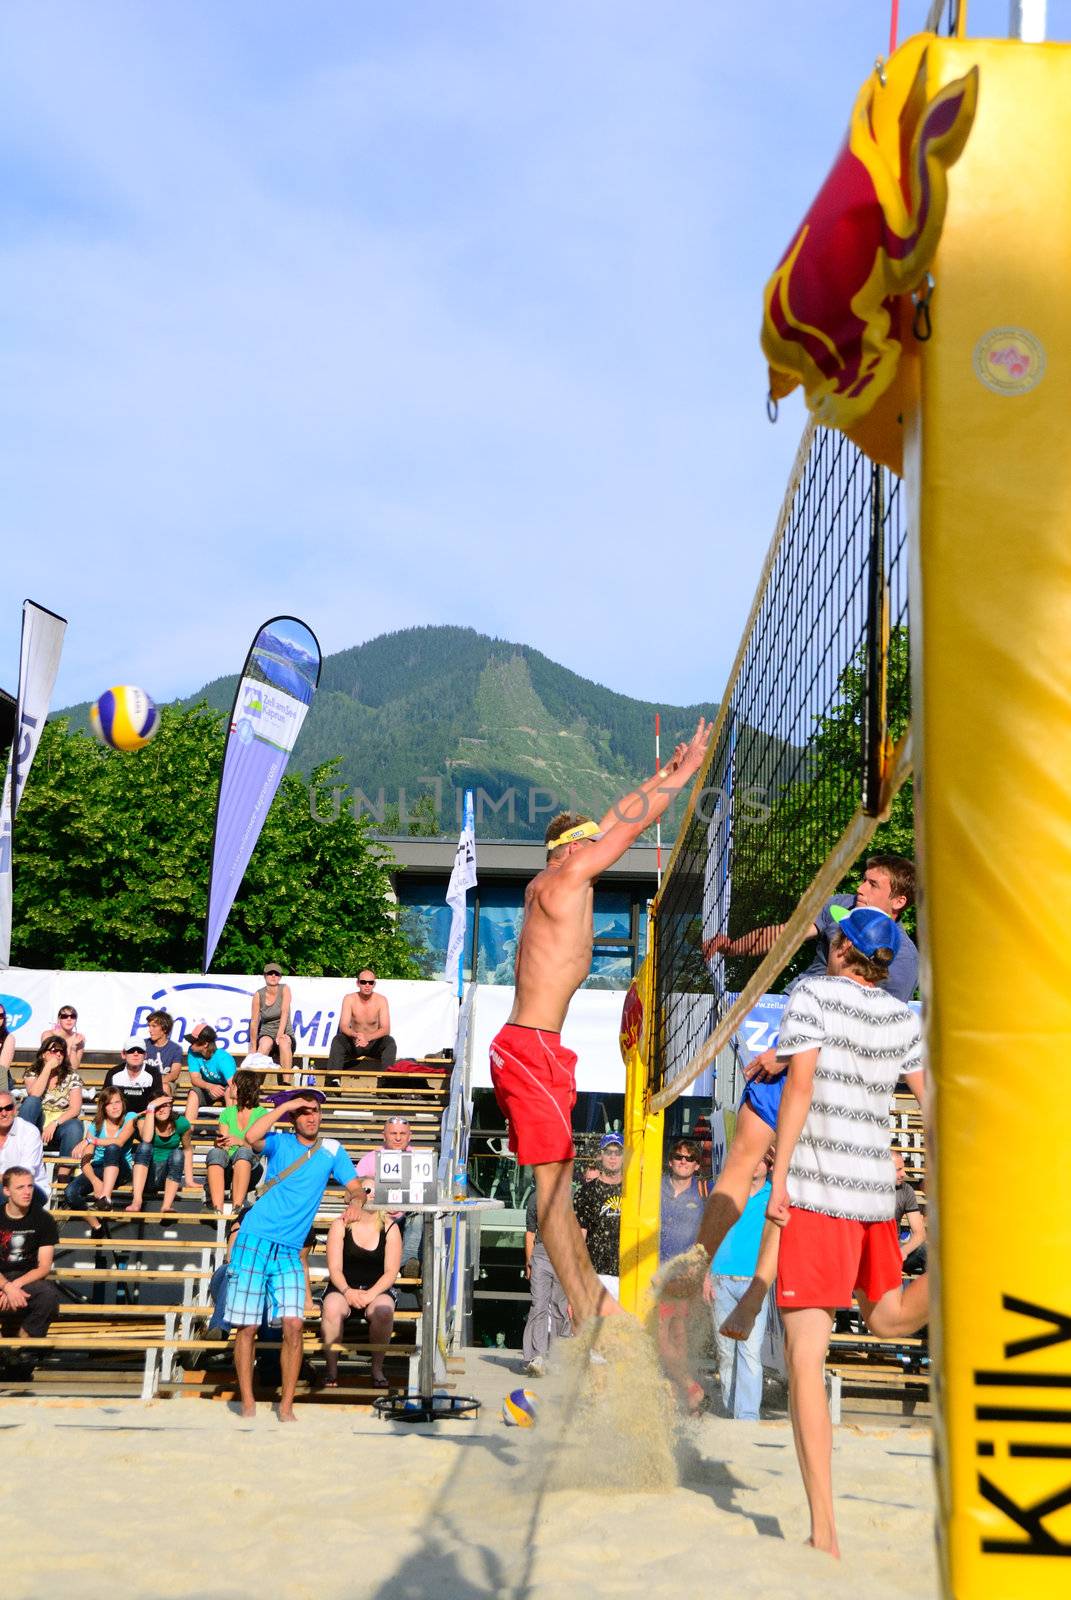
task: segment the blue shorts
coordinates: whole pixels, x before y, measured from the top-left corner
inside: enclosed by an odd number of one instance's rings
[[[746,1085],[740,1106],[748,1105],[771,1129],[776,1130],[780,1104],[787,1077],[787,1071],[770,1082],[750,1082]]]
[[[246,1233],[243,1227],[235,1242],[228,1267],[226,1290],[226,1319],[231,1325],[239,1327],[258,1326],[265,1316],[271,1323],[286,1318],[304,1319],[306,1286],[299,1248],[276,1243],[266,1238]]]

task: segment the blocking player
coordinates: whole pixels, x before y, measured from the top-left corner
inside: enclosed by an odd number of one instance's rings
[[[546,830],[547,865],[526,888],[524,919],[516,955],[514,1004],[508,1021],[491,1044],[491,1073],[497,1100],[508,1120],[510,1147],[520,1164],[535,1167],[538,1221],[542,1242],[571,1305],[575,1322],[621,1309],[594,1272],[571,1202],[574,1151],[570,1117],[576,1097],[576,1055],[561,1045],[560,1033],[571,998],[591,970],[594,880],[623,855],[641,832],[658,818],[703,765],[711,730],[701,717],[691,741],[678,745],[670,762],[637,790],[617,801],[600,823],[573,813],[561,813]]]
[[[749,1064],[734,1137],[700,1225],[698,1241],[712,1258],[747,1201],[752,1173],[768,1147],[772,1130],[776,1127],[785,1071],[781,1050],[767,1050]],[[829,951],[844,917],[855,907],[877,909],[896,922],[914,898],[915,874],[913,862],[896,855],[871,856],[854,896],[836,895],[823,907],[809,933],[820,941],[815,959],[802,978],[821,977],[826,972]],[[721,1330],[729,1336],[746,1338],[776,1269],[776,1234],[764,1237],[755,1282]],[[910,938],[898,927],[896,954],[881,981],[885,991],[904,1002],[910,999],[917,984],[918,952]],[[755,929],[734,940],[720,935],[704,944],[704,954],[750,955],[770,949],[782,926]]]
[[[889,1128],[889,1100],[901,1075],[918,1094],[922,1074],[920,1024],[916,1013],[882,987],[901,942],[901,931],[888,914],[858,906],[843,917],[832,943],[826,976],[802,978],[793,989],[781,1023],[777,1054],[789,1064],[778,1117],[776,1149],[766,1216],[782,1229],[776,1293],[785,1327],[791,1417],[798,1458],[810,1509],[812,1546],[839,1556],[832,1495],[832,1429],[825,1391],[824,1365],[836,1310],[857,1299],[872,1334],[893,1340],[911,1335],[928,1320],[927,1276],[903,1282],[895,1207],[896,1182]]]

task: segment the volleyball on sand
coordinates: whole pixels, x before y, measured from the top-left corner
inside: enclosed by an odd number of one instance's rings
[[[537,1401],[532,1391],[521,1387],[507,1395],[502,1404],[502,1421],[508,1425],[529,1428],[535,1426]]]
[[[148,743],[159,729],[159,713],[153,700],[141,689],[131,686],[117,686],[106,690],[90,709],[90,724],[96,738],[110,748],[127,752],[139,749]]]

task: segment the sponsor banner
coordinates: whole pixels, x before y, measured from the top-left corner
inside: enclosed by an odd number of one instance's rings
[[[212,852],[204,962],[207,971],[268,811],[278,789],[319,680],[321,665],[320,645],[309,628],[296,618],[278,617],[264,624],[256,635],[238,685],[223,759]]]
[[[242,1054],[248,1050],[251,996],[264,985],[261,975],[140,974],[50,971],[10,968],[0,976],[0,1003],[4,1004],[19,1048],[37,1047],[42,1031],[52,1024],[61,1005],[72,1005],[78,1010],[78,1026],[90,1051],[118,1051],[127,1036],[145,1034],[148,1013],[161,1008],[176,1018],[172,1038],[180,1044],[194,1023],[205,1020],[215,1028],[222,1046]],[[387,1000],[400,1057],[421,1057],[455,1045],[458,1009],[452,986],[441,981],[396,981],[380,980],[378,993]],[[353,991],[353,979],[287,977],[293,1000],[292,1023],[299,1053],[325,1057],[337,1028],[343,996]]]
[[[13,893],[12,866],[13,824],[46,719],[58,670],[67,621],[28,599],[23,606],[19,683],[14,732],[0,800],[0,966],[6,967],[10,961]]]

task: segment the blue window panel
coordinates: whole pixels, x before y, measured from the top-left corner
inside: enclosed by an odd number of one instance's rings
[[[596,939],[617,939],[632,940],[632,896],[627,890],[603,889],[596,887],[594,902],[594,931]]]

